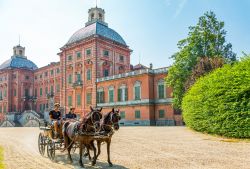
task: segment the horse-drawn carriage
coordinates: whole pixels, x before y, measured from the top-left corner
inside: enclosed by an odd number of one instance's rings
[[[62,139],[55,139],[55,133],[52,125],[48,124],[49,123],[44,120],[40,120],[39,123],[39,129],[42,131],[39,133],[38,140],[38,148],[41,155],[43,156],[45,155],[45,151],[47,151],[47,155],[50,160],[54,161],[55,159],[55,154],[56,150],[60,150],[62,151],[64,147],[64,140]],[[74,152],[78,146],[77,144],[74,144],[74,146],[71,151],[72,152]]]
[[[80,157],[79,162],[81,166],[83,166],[82,159],[82,155],[85,150],[88,155],[91,161],[89,150],[94,150],[94,156],[92,159],[92,165],[95,165],[96,160],[100,153],[100,147],[102,142],[106,142],[108,149],[108,163],[112,166],[109,155],[110,155],[110,146],[111,138],[115,130],[119,130],[119,126],[118,121],[120,120],[119,111],[120,110],[116,111],[113,109],[102,118],[101,109],[92,109],[91,107],[91,112],[81,121],[64,121],[64,124],[62,126],[63,138],[59,139],[55,139],[55,132],[52,125],[51,125],[45,121],[39,121],[39,128],[41,131],[38,138],[38,148],[41,155],[44,156],[46,150],[48,158],[54,161],[56,156],[55,154],[57,150],[62,152],[66,150],[68,151],[68,156],[71,163],[72,163],[72,159],[70,154],[75,152],[79,148]],[[95,140],[97,142],[98,152],[96,156],[96,149],[94,143]]]

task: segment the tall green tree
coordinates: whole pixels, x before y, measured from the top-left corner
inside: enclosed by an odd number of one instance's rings
[[[206,13],[200,17],[198,23],[194,26],[190,26],[189,29],[188,37],[184,39],[179,41],[177,45],[180,51],[176,53],[171,57],[174,59],[174,63],[170,69],[169,68],[168,76],[166,80],[168,85],[172,87],[173,89],[174,100],[174,104],[175,108],[181,108],[181,104],[183,96],[185,92],[185,88],[184,86],[187,80],[191,75],[193,69],[197,63],[198,59],[201,57],[218,57],[223,58],[225,63],[229,63],[236,60],[236,54],[232,51],[232,47],[231,43],[227,43],[225,38],[226,36],[226,32],[224,29],[224,22],[218,21],[215,14],[211,11]]]

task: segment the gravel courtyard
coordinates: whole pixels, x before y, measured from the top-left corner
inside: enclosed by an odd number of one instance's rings
[[[214,137],[197,133],[190,130],[184,127],[122,127],[113,137],[111,148],[111,159],[114,165],[111,169],[186,169],[245,169],[250,168],[250,142],[243,141],[237,142]],[[68,164],[67,163],[66,153],[56,152],[57,157],[56,162],[51,162],[47,157],[43,157],[39,154],[37,146],[37,140],[39,132],[40,132],[38,128],[0,128],[0,144],[5,148],[5,164],[8,169],[53,169],[80,168],[78,164],[78,154],[73,154],[74,160],[73,166]],[[92,167],[86,158],[84,161],[86,168],[109,168],[106,159],[106,145],[103,145],[101,156],[100,156],[96,166]]]

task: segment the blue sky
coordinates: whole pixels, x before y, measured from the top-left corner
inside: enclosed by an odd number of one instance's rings
[[[178,51],[176,44],[180,40],[188,36],[188,27],[197,23],[199,17],[207,11],[211,10],[215,12],[219,20],[225,21],[225,28],[227,32],[227,41],[232,43],[234,52],[236,52],[238,57],[242,56],[242,51],[250,54],[250,0],[152,0],[98,0],[98,6],[104,8],[106,12],[106,21],[112,29],[116,30],[125,40],[133,51],[131,58],[131,63],[136,65],[139,61],[139,55],[142,64],[148,65],[153,62],[154,68],[162,67],[171,65],[173,62],[169,57],[173,54]],[[21,45],[26,46],[26,54],[30,60],[36,63],[39,67],[44,66],[53,61],[59,61],[57,54],[73,33],[84,26],[88,16],[88,9],[95,6],[95,0],[18,0],[0,0],[0,63],[11,57],[13,46],[18,44],[18,36],[21,35]]]

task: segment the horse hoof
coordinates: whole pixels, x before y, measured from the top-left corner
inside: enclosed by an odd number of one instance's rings
[[[109,167],[113,167],[113,164],[111,163],[109,163]]]
[[[93,166],[97,163],[94,161],[92,161],[91,164]]]
[[[79,167],[84,168],[84,165],[82,164],[79,165],[81,166]]]

